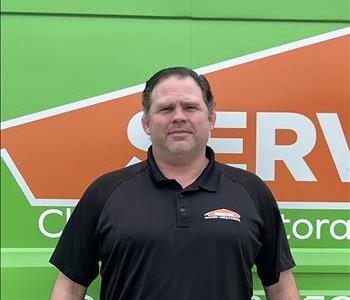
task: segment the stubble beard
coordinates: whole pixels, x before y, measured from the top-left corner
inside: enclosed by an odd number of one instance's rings
[[[163,158],[171,163],[175,163],[184,162],[191,163],[192,161],[197,159],[199,155],[203,152],[207,143],[208,139],[204,141],[197,142],[194,140],[184,140],[172,141],[170,140],[165,142],[161,148],[159,149],[162,153]]]

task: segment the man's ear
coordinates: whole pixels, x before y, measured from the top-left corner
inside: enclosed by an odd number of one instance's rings
[[[144,129],[144,132],[148,135],[150,135],[149,124],[149,116],[145,113],[144,113],[141,120],[143,129]]]
[[[209,115],[210,129],[212,130],[214,128],[216,120],[216,112],[214,109],[212,112],[211,111]]]

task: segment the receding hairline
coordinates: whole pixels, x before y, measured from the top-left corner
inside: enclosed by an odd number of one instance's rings
[[[196,85],[199,89],[201,93],[203,102],[206,104],[205,98],[206,98],[204,93],[201,87],[195,79],[191,76],[187,74],[181,74],[183,73],[177,74],[178,73],[174,73],[172,74],[168,74],[161,78],[159,80],[154,86],[150,94],[151,105],[152,105],[153,95],[154,92],[159,85],[160,84],[164,81],[171,78],[175,78],[180,80],[184,80],[188,78],[192,79],[192,80]]]
[[[146,81],[146,85],[144,90],[142,94],[142,104],[144,112],[148,113],[153,101],[152,100],[153,96],[154,98],[153,92],[156,87],[165,80],[172,78],[185,79],[190,76],[197,84],[201,91],[202,95],[202,99],[206,105],[209,112],[212,112],[215,106],[215,103],[209,82],[204,75],[200,75],[193,70],[189,68],[183,67],[173,67],[161,70],[154,74],[150,79]]]

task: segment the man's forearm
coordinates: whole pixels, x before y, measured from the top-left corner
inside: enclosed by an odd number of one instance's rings
[[[83,300],[86,293],[87,288],[73,281],[60,272],[59,274],[54,285],[51,295],[51,300]]]
[[[270,286],[264,287],[266,295],[268,300],[300,300],[299,294],[297,288],[292,271],[291,270],[287,270],[285,271],[280,273],[280,277],[279,282],[275,284]]]

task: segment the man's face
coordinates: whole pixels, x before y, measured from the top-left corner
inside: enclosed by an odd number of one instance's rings
[[[142,124],[145,132],[150,135],[154,151],[159,154],[167,156],[177,154],[192,156],[203,152],[209,136],[210,129],[213,128],[215,121],[215,112],[209,113],[208,109],[204,101],[201,90],[195,81],[190,77],[181,78],[173,76],[163,80],[156,85],[151,95],[151,105],[149,113],[142,118]]]

